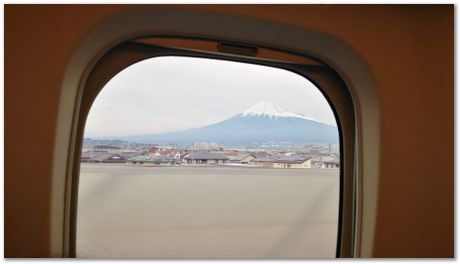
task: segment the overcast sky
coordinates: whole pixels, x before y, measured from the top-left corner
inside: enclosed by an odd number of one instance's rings
[[[85,136],[110,136],[131,135],[172,131],[216,123],[243,112],[259,101],[264,100],[271,102],[289,111],[302,114],[328,124],[336,125],[332,111],[324,97],[313,84],[306,79],[289,71],[263,66],[225,61],[206,59],[179,57],[159,57],[139,62],[125,69],[108,82],[96,99],[89,114],[85,130]]]

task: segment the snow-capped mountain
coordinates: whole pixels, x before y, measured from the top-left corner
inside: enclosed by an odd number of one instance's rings
[[[220,143],[225,144],[244,144],[270,142],[315,143],[339,143],[338,132],[336,127],[320,122],[308,117],[285,110],[275,104],[265,101],[261,101],[242,113],[220,122],[214,124],[201,127],[172,132],[125,137],[120,138],[126,140],[146,143],[169,144],[184,144],[203,141]]]
[[[288,117],[291,118],[298,118],[317,121],[313,119],[308,117],[285,110],[278,106],[270,102],[263,100],[264,101],[260,101],[250,108],[244,112],[242,114],[243,117],[254,117],[267,116],[273,119],[284,118]]]

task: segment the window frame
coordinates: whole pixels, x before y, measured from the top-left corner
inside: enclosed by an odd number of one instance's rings
[[[315,61],[314,65],[294,63],[288,63],[289,59],[283,60],[275,60],[231,54],[210,52],[205,50],[194,50],[177,47],[169,47],[139,43],[128,40],[110,49],[94,66],[88,74],[86,81],[77,99],[79,103],[75,113],[76,131],[74,140],[72,169],[70,182],[69,235],[69,257],[76,257],[76,231],[78,192],[79,166],[85,123],[91,107],[98,94],[110,79],[124,69],[137,62],[155,57],[172,56],[203,58],[240,62],[279,68],[293,72],[309,80],[319,89],[328,102],[335,116],[340,139],[340,194],[338,235],[336,257],[354,257],[357,216],[356,206],[357,194],[356,163],[355,156],[357,151],[356,144],[356,125],[354,104],[348,88],[344,81],[334,69],[322,61],[314,57],[282,49],[249,43],[241,43],[245,45],[272,50],[286,54],[287,58],[293,55]],[[215,39],[192,36],[164,35],[149,35],[149,37],[168,37],[182,39],[199,39],[214,42],[218,45],[223,42],[240,43],[221,39]]]

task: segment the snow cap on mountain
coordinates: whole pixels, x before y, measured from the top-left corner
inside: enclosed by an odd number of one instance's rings
[[[267,116],[276,119],[282,117],[295,118],[299,118],[303,119],[316,121],[315,119],[307,117],[304,115],[298,114],[285,110],[282,108],[278,106],[273,103],[263,100],[258,102],[247,110],[242,114],[243,117],[248,116],[258,116],[256,117]]]

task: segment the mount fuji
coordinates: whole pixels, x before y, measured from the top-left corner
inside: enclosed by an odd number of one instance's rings
[[[320,122],[306,116],[288,111],[272,103],[265,101],[261,101],[256,104],[247,110],[230,118],[217,123],[201,127],[171,132],[133,136],[121,137],[121,139],[133,142],[145,143],[168,144],[187,144],[195,142],[214,142],[224,144],[245,144],[271,142],[279,142],[302,143],[308,144],[315,143],[338,143],[339,139],[337,127]]]

